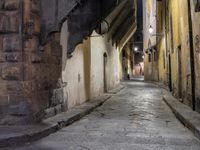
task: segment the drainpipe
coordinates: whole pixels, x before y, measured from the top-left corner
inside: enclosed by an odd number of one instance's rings
[[[191,73],[191,77],[192,93],[192,107],[195,112],[196,108],[196,100],[195,96],[196,98],[195,93],[196,95],[195,90],[195,82],[196,84],[195,80],[196,82],[195,75],[195,67],[194,56],[193,37],[193,31],[192,22],[191,7],[191,2],[192,1],[188,0],[188,14],[189,30],[189,34],[190,50],[190,57]]]

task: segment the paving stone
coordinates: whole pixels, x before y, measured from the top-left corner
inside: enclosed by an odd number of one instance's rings
[[[191,132],[180,123],[162,99],[163,94],[161,89],[156,84],[133,81],[135,82],[128,82],[124,83],[127,87],[119,93],[107,101],[100,107],[96,109],[90,114],[86,116],[79,121],[47,137],[36,142],[19,147],[13,148],[15,150],[58,150],[56,149],[63,150],[200,150],[200,143]]]

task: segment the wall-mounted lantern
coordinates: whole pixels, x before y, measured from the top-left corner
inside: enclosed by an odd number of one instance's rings
[[[152,26],[150,24],[149,30],[150,36],[157,36],[157,37],[165,35],[163,33],[159,33],[153,34],[154,30]]]
[[[102,20],[101,22],[97,27],[95,31],[97,31],[95,32],[101,35],[105,35],[104,34],[108,33],[110,25],[109,24],[106,20]]]
[[[150,25],[149,29],[149,33],[152,34],[153,32],[154,31],[152,26]]]
[[[137,52],[138,52],[138,47],[134,47],[134,51]]]

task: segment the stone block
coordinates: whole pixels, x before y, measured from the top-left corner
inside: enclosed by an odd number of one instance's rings
[[[1,12],[0,15],[0,31],[2,32],[6,32],[6,30],[9,25],[9,20],[7,16],[5,15],[6,14]]]
[[[9,104],[9,100],[8,95],[0,95],[0,106],[7,106]]]
[[[53,56],[49,56],[48,59],[48,63],[50,64],[59,65],[57,66],[61,65],[61,57]]]
[[[42,91],[43,90],[50,90],[52,86],[51,85],[48,81],[43,80],[39,82],[37,82],[37,89]]]
[[[11,12],[4,11],[0,11],[0,32],[4,33],[9,32],[19,32],[19,13],[17,11]]]
[[[3,80],[21,80],[23,79],[22,75],[23,71],[22,73],[22,67],[21,65],[13,64],[3,64],[2,69],[1,76]]]
[[[5,37],[4,35],[3,42],[3,51],[6,52],[10,52],[17,51],[21,50],[20,39],[18,35],[6,35]]]
[[[39,15],[34,14],[32,13],[31,17],[34,23],[33,32],[35,34],[39,34],[40,32],[40,27],[41,27],[40,23],[40,19]]]
[[[51,55],[59,57],[62,57],[62,47],[59,42],[54,41],[52,42],[51,43]]]
[[[18,62],[22,61],[22,58],[21,53],[0,53],[0,62]]]
[[[3,46],[3,36],[0,36],[0,52],[2,52]]]
[[[46,91],[38,91],[37,94],[37,105],[39,106],[39,110],[43,110],[49,107],[49,101],[50,93],[47,89]]]
[[[24,90],[23,86],[23,82],[19,81],[9,81],[7,84],[7,89],[9,94],[13,94],[22,93],[23,89]]]
[[[24,82],[22,84],[23,91],[22,89],[23,93],[24,94],[28,96],[31,96],[33,91],[32,86],[32,82],[28,81]]]
[[[36,14],[38,14],[40,11],[40,1],[36,0],[32,0],[31,7],[31,11]]]
[[[9,115],[18,116],[26,116],[30,114],[31,114],[32,111],[31,106],[30,100],[29,102],[26,98],[18,96],[19,95],[10,95],[10,99],[18,99],[18,101],[13,102],[12,100],[8,107],[8,111]]]
[[[61,88],[57,89],[54,89],[53,91],[53,95],[51,99],[51,105],[55,106],[59,104],[62,104],[64,102],[64,98],[63,89]]]
[[[0,61],[1,63],[6,61],[4,54],[0,54]]]
[[[43,61],[42,57],[38,54],[34,54],[34,52],[31,56],[31,62],[34,63],[42,63]]]
[[[24,51],[29,52],[34,52],[38,51],[39,42],[37,37],[33,36],[35,37],[30,38],[32,39],[27,39],[26,38],[25,43],[24,46],[25,44]]]
[[[8,91],[7,88],[7,83],[9,82],[5,81],[1,81],[0,84],[0,95],[4,95],[8,94],[7,91]],[[1,102],[1,98],[0,100]]]
[[[2,0],[0,0],[0,9],[3,9],[4,5],[4,1]]]
[[[19,7],[19,0],[6,0],[4,4],[4,9],[9,10],[17,10]]]
[[[18,62],[22,61],[22,54],[20,53],[7,53],[6,55],[5,53],[5,58],[7,62]]]
[[[34,76],[37,75],[37,72],[35,72],[31,71],[35,68],[33,68],[34,66],[30,64],[26,63],[24,63],[24,80],[27,81],[35,80]]]
[[[26,81],[33,80],[37,83],[37,81],[40,81],[40,64],[36,64],[38,63],[31,65],[33,64],[29,64],[28,63],[24,64],[24,78]]]

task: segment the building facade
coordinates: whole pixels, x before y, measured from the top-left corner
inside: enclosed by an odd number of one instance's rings
[[[185,0],[181,1],[177,0],[146,0],[144,6],[148,11],[145,11],[146,16],[143,20],[148,20],[144,23],[145,29],[144,34],[148,36],[145,38],[144,51],[146,52],[145,59],[145,64],[148,68],[150,67],[154,68],[151,70],[158,70],[152,77],[151,74],[146,73],[146,79],[155,80],[155,78],[160,81],[169,86],[169,88],[174,96],[184,103],[190,106],[196,111],[200,111],[199,98],[199,67],[198,49],[199,45],[198,43],[199,27],[200,23],[199,18],[200,18],[199,5],[200,4],[198,0]],[[153,67],[151,62],[149,58],[151,54],[155,56],[154,51],[158,52],[156,53],[157,61]],[[148,44],[148,39],[154,38],[156,42],[151,49],[152,44]],[[153,29],[153,33],[149,33],[150,29],[150,25]],[[153,15],[149,15],[149,11],[154,13]],[[154,20],[153,22],[150,20]]]
[[[136,27],[136,1],[132,0],[119,1],[117,0],[104,1],[84,0],[79,1],[73,0],[67,0],[63,1],[57,0],[2,0],[0,3],[0,63],[1,70],[0,87],[0,124],[26,124],[39,121],[45,117],[49,117],[100,95],[117,86],[121,78],[120,65],[120,53],[135,31]]]

